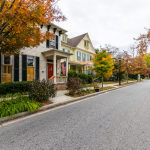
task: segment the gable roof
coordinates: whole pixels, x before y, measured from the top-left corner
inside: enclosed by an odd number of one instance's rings
[[[77,47],[78,45],[85,36],[87,33],[84,34],[80,35],[76,37],[72,38],[71,39],[67,38],[67,43],[63,42],[61,43],[70,47]]]

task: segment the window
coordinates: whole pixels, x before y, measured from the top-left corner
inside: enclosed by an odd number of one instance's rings
[[[27,66],[34,66],[34,57],[28,56],[27,59]]]
[[[92,54],[90,57],[90,62],[92,59]]]
[[[10,63],[11,61],[11,56],[8,56],[4,55],[4,64],[12,64]]]
[[[87,61],[89,61],[89,55],[87,53]]]
[[[64,35],[63,37],[63,43],[64,41]]]
[[[77,61],[81,61],[81,52],[78,52],[77,50]]]
[[[89,48],[89,42],[87,41],[84,42],[84,47]]]
[[[67,41],[66,40],[66,36],[65,39],[65,44]]]
[[[82,53],[82,61],[86,61],[86,54],[84,53]]]
[[[52,46],[56,47],[55,46],[55,35],[51,41],[50,39],[50,48]],[[53,48],[54,47],[52,47],[52,48]]]
[[[86,47],[86,42],[85,40],[84,46]]]
[[[63,51],[66,52],[70,53],[70,50],[68,50],[64,48],[63,47]],[[68,59],[70,60],[70,56]]]

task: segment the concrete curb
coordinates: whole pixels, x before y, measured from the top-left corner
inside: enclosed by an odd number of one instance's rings
[[[42,107],[36,112],[41,111],[42,111],[46,109],[50,109],[56,107],[67,104],[81,100],[91,97],[96,96],[100,94],[101,94],[112,91],[117,90],[121,88],[123,88],[137,83],[139,82],[136,82],[128,85],[115,87],[111,89],[102,91],[95,93],[84,96],[79,97],[65,101],[66,102],[61,102],[48,105]],[[34,113],[25,112],[21,112],[23,113],[20,113],[10,117],[10,116],[2,118],[0,118],[0,124],[1,126],[2,122],[5,122],[11,119],[14,119],[19,118],[23,116],[32,114]],[[144,82],[143,80],[142,82]]]

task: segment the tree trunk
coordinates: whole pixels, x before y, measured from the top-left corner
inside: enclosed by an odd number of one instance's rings
[[[128,82],[128,69],[127,71],[127,84]]]
[[[103,76],[102,78],[102,90],[103,88]]]
[[[141,74],[140,76],[140,82],[141,80]]]

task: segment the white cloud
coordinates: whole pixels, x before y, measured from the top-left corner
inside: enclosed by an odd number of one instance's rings
[[[144,28],[145,27],[149,27],[150,23],[149,18],[150,18],[149,11],[150,1],[148,0],[142,0],[144,1],[138,0],[59,0],[58,4],[60,8],[66,17],[68,18],[67,21],[63,22],[55,23],[58,25],[67,30],[68,30],[68,33],[69,37],[74,37],[88,32],[93,43],[94,47],[98,47],[101,45],[107,44],[111,44],[114,46],[119,47],[122,51],[123,49],[128,50],[129,45],[133,44],[135,41],[132,39],[137,37],[141,34],[139,33],[144,33],[146,32]]]

